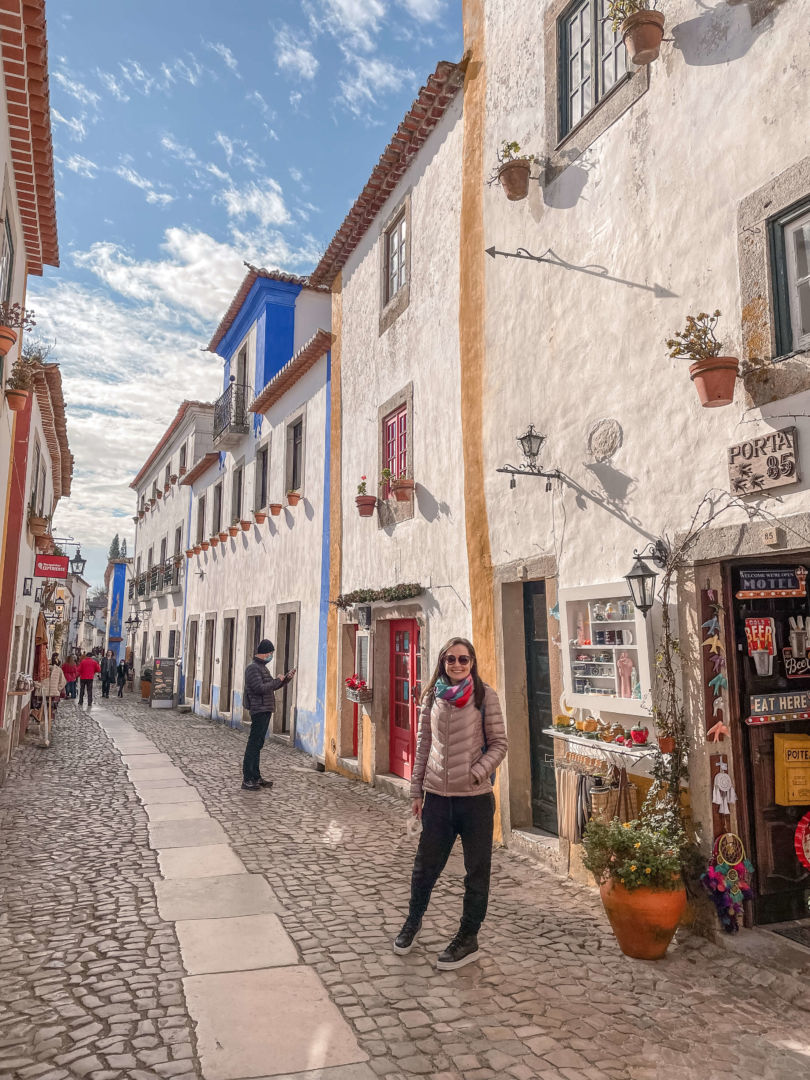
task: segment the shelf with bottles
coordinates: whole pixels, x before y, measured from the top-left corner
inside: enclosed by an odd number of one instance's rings
[[[562,652],[567,702],[574,707],[637,716],[649,715],[650,667],[651,646],[648,623],[634,605],[625,582],[559,590],[562,638],[565,644]]]

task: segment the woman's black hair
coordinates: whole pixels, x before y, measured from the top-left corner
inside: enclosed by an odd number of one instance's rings
[[[452,646],[461,645],[467,650],[471,658],[470,673],[473,679],[474,697],[474,705],[480,709],[483,703],[486,688],[478,673],[476,656],[474,648],[470,641],[462,637],[453,637],[442,646],[436,667],[430,680],[422,694],[421,703],[425,704],[430,696],[434,695],[436,682],[439,678],[443,678],[449,682],[444,663],[444,657]]]

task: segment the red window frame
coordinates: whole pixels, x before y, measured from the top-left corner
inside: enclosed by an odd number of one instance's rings
[[[407,405],[403,405],[383,419],[383,449],[384,467],[390,470],[392,479],[407,475],[408,467],[407,442]],[[388,497],[389,491],[389,484],[384,484],[383,497]]]

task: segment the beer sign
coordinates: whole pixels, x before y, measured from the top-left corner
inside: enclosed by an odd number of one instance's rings
[[[729,476],[732,492],[740,495],[754,493],[799,482],[796,427],[789,427],[747,440],[728,448],[728,460]]]

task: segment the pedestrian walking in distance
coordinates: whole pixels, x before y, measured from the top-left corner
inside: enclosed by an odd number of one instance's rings
[[[123,697],[123,689],[127,680],[128,670],[128,666],[125,660],[123,659],[118,663],[117,670],[117,677],[118,697]]]
[[[87,699],[87,705],[88,709],[92,708],[92,703],[93,680],[96,674],[100,672],[100,666],[97,660],[92,656],[88,654],[84,654],[80,660],[79,665],[79,679],[80,683],[79,706],[83,705],[86,693]]]
[[[102,698],[109,698],[109,694],[110,686],[116,681],[117,673],[117,664],[112,650],[108,650],[101,662]]]
[[[50,699],[51,723],[55,718],[58,704],[66,684],[66,679],[57,653],[53,653],[49,673],[48,681],[43,684],[43,690]]]
[[[76,681],[78,678],[78,668],[72,656],[69,656],[62,665],[62,670],[64,674],[66,682],[65,688],[66,698],[75,699],[77,695],[76,689]]]
[[[507,753],[507,737],[497,693],[480,679],[474,648],[468,640],[456,636],[442,647],[436,669],[422,696],[416,753],[411,782],[412,814],[422,819],[422,829],[412,875],[409,915],[394,943],[395,953],[408,954],[417,936],[435,884],[445,866],[457,836],[461,838],[465,869],[463,909],[458,932],[437,959],[438,970],[457,969],[479,958],[478,934],[488,906],[495,801],[490,777]]]
[[[253,661],[246,667],[244,684],[243,705],[249,710],[251,717],[251,727],[243,762],[243,790],[254,791],[272,787],[272,781],[264,780],[260,773],[260,755],[275,707],[275,692],[291,680],[295,674],[295,668],[280,678],[273,678],[267,667],[274,654],[274,645],[270,640],[264,639],[259,642]]]

